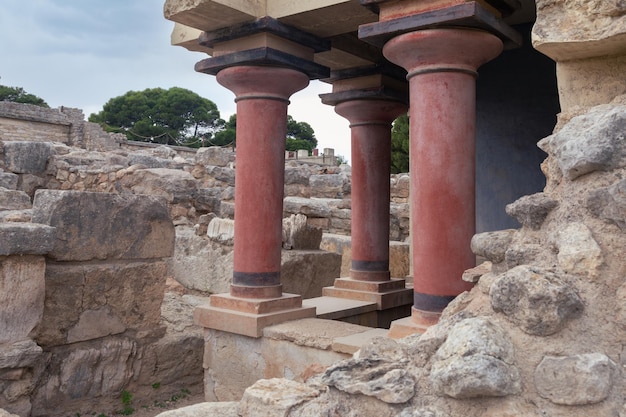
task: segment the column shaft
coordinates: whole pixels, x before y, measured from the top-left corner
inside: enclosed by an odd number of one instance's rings
[[[236,94],[237,110],[237,140],[235,202],[234,269],[230,295],[248,298],[273,298],[281,296],[280,272],[282,239],[282,217],[284,178],[284,161],[288,96],[308,85],[308,77],[301,72],[284,68],[239,66],[221,70],[217,76],[217,81]]]
[[[400,35],[388,42],[383,51],[386,57],[407,70],[410,87],[410,122],[411,194],[412,208],[411,217],[414,270],[414,320],[430,321],[457,295],[470,287],[461,278],[463,271],[473,266],[475,258],[470,249],[470,242],[475,230],[475,147],[475,80],[477,68],[500,53],[503,44],[496,36],[478,30],[456,29],[430,29]]]

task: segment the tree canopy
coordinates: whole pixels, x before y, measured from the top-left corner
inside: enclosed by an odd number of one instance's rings
[[[199,146],[225,123],[220,117],[216,104],[189,90],[177,87],[173,87],[167,90],[159,88],[148,89],[141,91],[130,91],[123,95],[110,99],[99,113],[90,115],[89,121],[101,124],[107,131],[124,132],[129,140],[133,140],[174,145]]]
[[[313,129],[307,122],[298,122],[292,118],[289,114],[287,117],[287,127],[286,150],[291,151],[296,151],[304,148],[310,152],[317,147],[317,140]]]
[[[409,119],[406,114],[397,118],[393,123],[391,137],[391,172],[395,174],[398,173],[409,172]]]
[[[48,104],[41,98],[35,95],[25,92],[24,88],[18,87],[11,87],[3,85],[0,85],[0,101],[5,101],[21,103],[30,104],[48,108]]]

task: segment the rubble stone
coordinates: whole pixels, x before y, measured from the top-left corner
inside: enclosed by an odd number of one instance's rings
[[[473,236],[471,240],[471,248],[473,253],[486,259],[496,264],[504,261],[506,249],[507,249],[515,233],[514,229],[510,229],[506,230],[480,233]]]
[[[45,171],[49,159],[52,153],[52,147],[49,143],[43,142],[19,141],[9,141],[4,144],[5,163],[9,172],[21,174],[40,174]]]
[[[626,230],[626,180],[621,180],[610,186],[591,191],[588,195],[586,205],[593,215],[607,221],[616,224],[621,230]]]
[[[564,270],[569,273],[587,276],[594,278],[598,276],[598,270],[604,261],[600,247],[594,239],[589,228],[584,224],[579,222],[575,222],[566,225],[563,229],[557,232],[556,243],[559,252],[557,257],[559,265]]]
[[[544,193],[538,193],[522,197],[505,207],[506,213],[520,222],[523,226],[531,229],[532,230],[539,230],[548,214],[557,206],[557,202]]]

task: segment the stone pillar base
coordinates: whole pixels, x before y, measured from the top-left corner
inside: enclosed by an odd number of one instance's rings
[[[280,298],[270,299],[250,299],[234,297],[229,294],[217,294],[210,296],[210,304],[197,307],[194,313],[194,322],[205,328],[219,330],[256,338],[261,337],[264,327],[292,320],[315,317],[316,311],[315,307],[303,307],[301,296],[293,294],[283,294]]]
[[[403,318],[392,322],[389,330],[388,337],[396,339],[405,337],[414,334],[422,334],[431,326],[437,324],[440,317],[441,313],[424,312],[411,307],[411,317]]]
[[[337,278],[333,287],[327,287],[323,288],[323,295],[327,296],[357,300],[375,302],[378,310],[384,310],[408,304],[412,304],[413,294],[413,290],[405,288],[405,280],[400,278],[392,278],[386,281],[359,281],[349,278]]]

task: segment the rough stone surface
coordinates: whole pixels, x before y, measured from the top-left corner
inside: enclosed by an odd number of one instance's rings
[[[0,223],[0,256],[15,255],[44,255],[52,251],[56,241],[56,228],[44,225],[20,222],[9,222],[5,223]]]
[[[496,311],[505,314],[506,318],[519,326],[526,332],[534,335],[545,336],[556,333],[564,327],[569,320],[580,316],[584,307],[582,301],[576,291],[553,273],[542,269],[523,265],[514,268],[499,277],[490,287],[490,295],[492,308]]]
[[[513,203],[507,205],[505,209],[507,214],[508,214],[520,222],[524,227],[528,227],[532,230],[539,230],[548,214],[557,206],[557,202],[544,193],[538,193],[522,197]]]
[[[205,166],[216,166],[223,167],[227,166],[230,162],[234,161],[233,156],[233,152],[229,149],[218,147],[206,147],[198,149],[195,155],[195,163]]]
[[[335,279],[340,277],[341,265],[341,255],[319,250],[283,250],[281,256],[281,282],[283,286],[283,292],[297,294],[301,295],[304,299],[322,296],[322,287],[332,286]]]
[[[587,198],[586,205],[593,215],[607,221],[615,224],[622,230],[626,230],[626,180],[622,180],[617,182],[609,187],[604,187],[590,192]]]
[[[406,362],[399,362],[381,358],[361,358],[346,360],[334,365],[327,369],[322,378],[322,382],[349,394],[361,394],[374,397],[386,403],[395,404],[405,403],[411,399],[415,393],[415,381],[406,369]]]
[[[479,233],[473,236],[471,240],[471,248],[473,253],[484,258],[493,263],[499,263],[504,261],[506,249],[507,249],[516,230],[509,229],[500,231]]]
[[[328,205],[323,200],[297,197],[285,197],[283,209],[284,213],[291,215],[300,213],[310,218],[322,218],[331,217],[331,211]]]
[[[534,372],[534,382],[540,396],[549,400],[556,404],[569,405],[583,405],[597,403],[606,399],[614,385],[614,375],[616,371],[616,364],[603,353],[591,353],[563,357],[545,356]]]
[[[5,188],[10,190],[14,190],[17,189],[19,176],[13,173],[5,172],[0,171],[0,187]]]
[[[480,280],[482,276],[491,272],[492,268],[492,262],[486,261],[475,267],[464,271],[462,275],[463,282],[464,281],[476,284]]]
[[[282,244],[284,249],[305,250],[315,250],[319,249],[322,238],[322,229],[320,228],[311,226],[307,224],[307,217],[301,214],[296,214],[283,219],[282,224]]]
[[[519,372],[515,365],[515,351],[510,339],[502,328],[485,318],[477,317],[464,320],[452,327],[446,340],[436,352],[429,378],[438,392],[457,399],[496,396],[504,396],[518,393],[522,390]]]
[[[31,202],[29,196],[25,192],[16,190],[4,190],[0,187],[0,211],[5,210],[14,210],[27,209],[31,207]]]
[[[52,147],[49,143],[41,142],[35,142],[9,141],[4,144],[5,163],[9,172],[21,174],[38,174],[43,173],[46,169],[47,164],[52,152]]]
[[[41,223],[56,227],[56,238],[54,246],[48,256],[59,261],[85,261],[95,259],[144,259],[168,257],[173,254],[175,236],[174,227],[162,199],[153,196],[135,195],[120,195],[67,191],[40,190],[36,193],[33,208],[33,222]]]
[[[320,395],[321,391],[301,383],[284,379],[271,379],[267,380],[260,380],[246,390],[240,404],[239,413],[248,417],[287,417],[292,409],[303,402],[310,400]]]
[[[558,132],[540,141],[538,145],[545,151],[554,155],[563,174],[570,180],[574,180],[583,175],[598,170],[606,171],[625,166],[626,162],[626,106],[614,106],[608,110],[605,106],[599,106],[584,114],[573,118]]]
[[[130,329],[140,330],[150,328],[158,324],[160,317],[160,310],[165,284],[166,264],[162,262],[109,262],[94,264],[48,264],[46,268],[46,293],[43,320],[38,328],[36,340],[44,346],[57,345],[83,340],[89,340]]]
[[[560,267],[567,272],[574,274],[578,274],[596,278],[599,272],[598,270],[604,261],[600,247],[594,239],[589,228],[583,223],[575,222],[567,225],[561,230],[558,231],[556,237],[556,246],[558,249],[557,259]]]
[[[208,226],[207,232],[207,236],[212,240],[219,243],[224,244],[232,245],[234,240],[234,231],[235,229],[234,220],[228,219],[223,219],[217,217],[212,219]]]
[[[0,409],[0,417],[20,417],[19,415],[10,413],[7,411],[3,409]]]
[[[206,402],[192,405],[164,412],[157,415],[156,417],[240,417],[238,412],[239,402],[233,402]]]
[[[145,194],[155,196],[162,196],[170,203],[175,203],[188,200],[191,195],[196,191],[197,185],[195,180],[191,174],[183,170],[164,168],[154,168],[152,169],[137,169],[130,175],[124,176],[120,182],[121,186],[129,189],[135,194]]]
[[[397,417],[443,417],[445,414],[441,411],[433,407],[428,407],[424,408],[408,408],[402,411]]]
[[[13,343],[29,339],[30,332],[40,323],[43,314],[45,287],[45,259],[41,256],[13,256],[9,257],[0,257],[0,307],[0,344]]]
[[[18,369],[26,367],[32,367],[41,356],[43,351],[41,347],[31,340],[22,340],[11,344],[3,343],[0,347],[0,370],[9,369]]]

